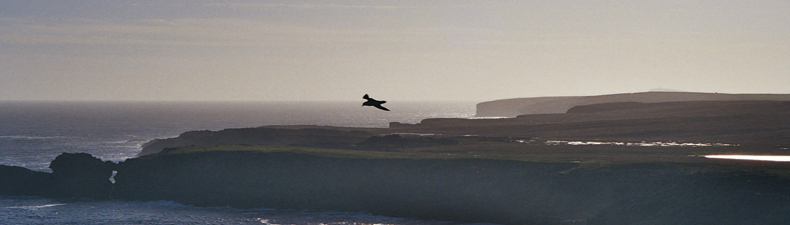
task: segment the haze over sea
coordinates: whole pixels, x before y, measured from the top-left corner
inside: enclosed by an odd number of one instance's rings
[[[389,122],[416,123],[425,118],[461,118],[472,117],[475,112],[475,102],[389,102],[385,105],[393,111],[387,112],[370,107],[361,108],[361,98],[359,102],[86,102],[0,102],[0,164],[50,172],[49,163],[58,155],[64,152],[82,152],[89,153],[103,160],[122,161],[139,153],[143,144],[151,139],[173,137],[187,131],[198,130],[215,130],[273,125],[310,125],[366,127],[387,127]],[[311,212],[267,209],[244,210],[228,208],[203,208],[187,206],[169,202],[128,202],[116,201],[58,200],[33,197],[16,197],[0,196],[0,220],[5,224],[447,224],[442,222],[383,217],[359,213]]]

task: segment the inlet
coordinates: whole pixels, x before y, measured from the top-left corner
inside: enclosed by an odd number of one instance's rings
[[[722,159],[744,160],[763,161],[786,162],[790,162],[790,156],[774,155],[706,155],[705,158]]]

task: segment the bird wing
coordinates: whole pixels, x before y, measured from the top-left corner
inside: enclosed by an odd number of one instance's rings
[[[386,111],[390,111],[390,110],[384,107],[379,104],[380,105],[374,105],[374,107],[375,107],[382,110]]]
[[[369,99],[368,93],[367,95],[366,93],[363,97],[363,99]]]

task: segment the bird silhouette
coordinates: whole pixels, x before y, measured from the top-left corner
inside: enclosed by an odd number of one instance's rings
[[[368,94],[365,94],[362,98],[368,100],[361,105],[364,106],[372,106],[385,111],[390,111],[390,110],[380,105],[386,103],[386,101],[379,101],[372,98],[370,98]]]

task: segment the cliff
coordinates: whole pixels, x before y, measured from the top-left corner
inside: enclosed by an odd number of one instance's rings
[[[734,94],[712,93],[678,92],[643,92],[639,93],[632,93],[590,96],[548,97],[524,98],[507,99],[484,102],[477,104],[476,109],[476,117],[514,117],[519,115],[538,114],[546,114],[563,113],[576,106],[605,103],[628,102],[650,103],[688,101],[738,101],[751,100],[790,101],[790,94]]]
[[[66,186],[73,187],[70,194],[50,189],[42,195],[52,197],[140,200],[168,200],[199,206],[227,206],[243,208],[265,208],[367,212],[372,214],[435,220],[508,224],[784,224],[790,217],[789,180],[785,164],[713,163],[661,163],[593,164],[537,162],[434,156],[416,157],[394,152],[372,156],[366,151],[348,151],[324,150],[295,147],[288,151],[249,150],[250,146],[219,146],[210,152],[198,147],[189,147],[127,160],[118,164],[106,164],[81,155],[57,159],[62,167],[52,173],[69,174],[71,181],[51,178],[47,187]],[[108,168],[116,170],[115,184],[111,184],[105,173]],[[20,180],[5,180],[4,185],[19,184]],[[79,186],[76,181],[92,184]],[[7,169],[0,166],[0,175]]]
[[[392,216],[439,220],[509,224],[556,224],[576,220],[594,224],[698,224],[702,223],[725,224],[778,224],[790,218],[785,194],[790,188],[786,179],[772,175],[725,171],[698,173],[705,167],[667,164],[637,164],[582,168],[573,163],[539,163],[502,160],[470,159],[439,159],[355,158],[286,153],[224,152],[204,152],[167,155],[130,160],[119,165],[114,196],[125,199],[170,200],[202,206],[258,207],[296,209],[353,211]]]
[[[49,165],[53,173],[34,172],[23,168],[0,166],[0,195],[34,195],[58,198],[119,199],[132,200],[168,200],[200,206],[229,206],[243,208],[265,208],[367,212],[373,214],[424,219],[509,224],[783,224],[790,219],[790,165],[781,163],[714,160],[698,156],[713,154],[787,154],[790,147],[790,101],[691,101],[650,103],[634,102],[615,102],[573,106],[562,113],[526,115],[500,119],[426,119],[417,124],[393,124],[388,128],[361,128],[294,126],[273,126],[253,128],[187,132],[175,138],[155,140],[146,145],[141,156],[118,163],[104,162],[87,154],[62,154]],[[108,179],[116,172],[114,184]]]

